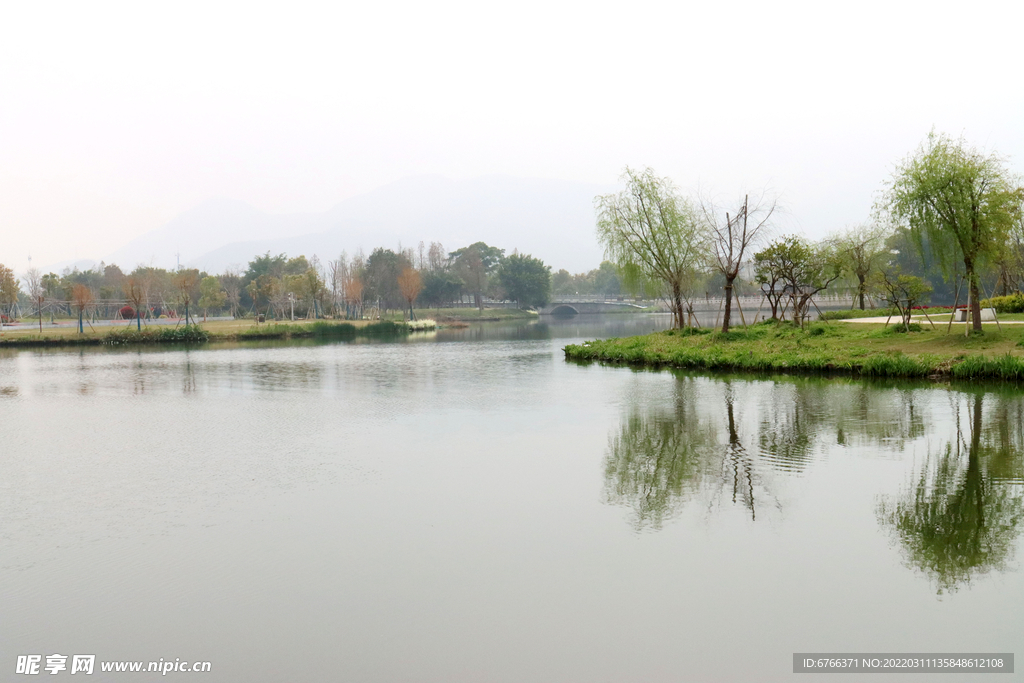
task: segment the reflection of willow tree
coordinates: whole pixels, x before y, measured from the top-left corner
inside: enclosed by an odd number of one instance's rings
[[[659,529],[665,521],[675,516],[690,499],[700,493],[730,496],[733,503],[747,508],[752,518],[756,518],[756,481],[754,460],[743,444],[742,431],[730,382],[724,383],[725,421],[719,411],[714,417],[701,415],[699,409],[709,407],[706,385],[697,389],[694,379],[677,382],[674,410],[634,410],[611,436],[605,464],[606,500],[611,503],[627,505],[633,509],[636,527]]]
[[[830,404],[828,386],[820,382],[795,382],[791,383],[777,383],[773,389],[772,400],[766,402],[761,411],[758,439],[759,450],[774,468],[797,472],[805,469],[811,457],[813,443]]]
[[[837,442],[841,445],[857,445],[859,441],[874,445],[883,444],[900,453],[908,442],[925,435],[925,415],[915,404],[914,385],[905,381],[895,384],[890,382],[855,380],[848,384],[841,400],[834,401],[833,407]]]
[[[716,442],[714,430],[707,424],[701,425],[694,415],[647,415],[636,413],[624,420],[619,433],[611,436],[605,469],[606,495],[609,502],[628,504],[634,509],[636,528],[652,527],[658,530],[664,521],[674,516],[690,496],[699,489],[708,448]]]
[[[1020,459],[1019,440],[1011,438],[1015,427],[1019,430],[1020,422],[995,429],[994,440],[992,431],[984,433],[982,419],[982,393],[973,397],[970,443],[966,444],[958,419],[956,443],[948,445],[938,458],[929,457],[915,486],[894,500],[885,500],[879,507],[879,519],[883,525],[890,527],[904,548],[909,564],[920,568],[936,581],[939,592],[954,591],[973,577],[1004,566],[1010,558],[1024,513],[1024,503],[1019,486],[1003,484],[993,478],[993,473],[1000,473],[1020,481]]]

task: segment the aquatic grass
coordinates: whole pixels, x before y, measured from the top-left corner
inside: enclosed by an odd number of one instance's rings
[[[976,355],[967,357],[951,366],[951,373],[954,378],[961,379],[992,378],[1017,381],[1024,380],[1024,360],[1007,354],[1002,356],[992,357]]]
[[[247,330],[240,331],[234,336],[238,339],[244,340],[257,339],[278,339],[285,338],[289,333],[289,325],[277,324],[264,324],[262,325],[255,325]]]
[[[932,374],[935,369],[933,365],[920,359],[914,358],[899,352],[882,354],[869,357],[859,366],[859,374],[878,377],[924,377]]]
[[[164,343],[204,343],[210,340],[210,333],[198,325],[187,325],[178,327],[151,327],[140,330],[133,328],[121,328],[112,330],[99,339],[100,343],[107,345]]]
[[[403,323],[391,321],[383,321],[358,327],[348,322],[318,321],[306,324],[269,324],[259,325],[237,333],[236,337],[241,340],[272,339],[328,338],[351,339],[361,336],[394,336],[408,333],[408,327]]]

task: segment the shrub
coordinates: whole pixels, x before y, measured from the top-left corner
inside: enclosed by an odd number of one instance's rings
[[[898,314],[895,308],[879,308],[877,309],[867,309],[863,310],[857,309],[831,310],[822,312],[819,319],[824,320],[843,320],[856,318],[885,316]]]
[[[997,313],[1019,313],[1024,312],[1024,295],[1018,292],[1008,296],[993,297],[981,300],[980,305],[983,308],[995,308]]]
[[[121,317],[126,320],[133,319],[135,318],[135,310],[129,305],[125,305],[118,311]]]
[[[197,325],[188,325],[176,328],[165,327],[158,330],[150,328],[139,331],[133,328],[112,330],[104,338],[102,343],[109,344],[150,343],[165,342],[188,343],[201,343],[209,341],[209,333]]]
[[[900,334],[911,332],[921,332],[923,328],[920,323],[910,323],[909,325],[905,325],[900,321],[874,333],[878,336],[882,336]]]

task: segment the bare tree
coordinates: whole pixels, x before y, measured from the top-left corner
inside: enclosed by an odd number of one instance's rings
[[[231,314],[233,318],[237,318],[240,304],[241,284],[241,276],[237,269],[232,268],[227,270],[220,278],[221,286],[223,287],[226,299],[230,307]]]
[[[142,277],[134,275],[130,275],[123,280],[122,288],[126,298],[134,309],[137,325],[137,329],[141,332],[142,307],[146,298],[145,287]]]
[[[836,246],[845,263],[845,267],[859,280],[855,304],[859,303],[860,310],[865,310],[865,299],[871,280],[871,274],[883,266],[886,258],[889,254],[885,241],[888,231],[877,225],[867,224],[849,229],[835,240]]]
[[[701,197],[700,208],[711,244],[711,265],[725,277],[724,293],[725,299],[722,332],[729,332],[734,284],[738,276],[747,250],[758,243],[769,228],[771,219],[777,208],[777,198],[763,193],[751,206],[749,195],[745,195],[735,214],[720,208],[708,197]]]
[[[78,310],[79,326],[79,332],[84,334],[83,319],[83,315],[86,309],[94,304],[95,298],[91,289],[83,284],[75,284],[72,290],[72,305]]]
[[[428,252],[427,261],[428,259],[428,270],[433,271],[441,271],[446,269],[449,263],[448,253],[440,242],[431,242]]]
[[[337,308],[342,299],[344,287],[344,279],[347,273],[348,267],[348,261],[347,254],[343,251],[338,259],[328,261],[328,286],[331,292],[332,310],[332,315],[337,316]]]
[[[29,296],[36,307],[37,311],[40,332],[42,332],[42,311],[46,294],[42,281],[42,276],[39,270],[35,267],[28,269],[24,278],[28,291]]]
[[[177,290],[177,299],[185,308],[185,322],[186,326],[190,324],[189,306],[196,298],[196,289],[199,283],[199,274],[198,270],[191,269],[179,271],[174,278],[174,284]]]

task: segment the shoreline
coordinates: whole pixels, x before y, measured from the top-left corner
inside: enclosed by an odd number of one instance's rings
[[[725,334],[703,330],[671,330],[643,336],[591,341],[563,347],[566,360],[644,367],[669,367],[681,369],[768,373],[935,379],[996,379],[1024,382],[1024,341],[1020,328],[999,332],[986,324],[986,334],[967,336],[923,329],[902,333],[878,325],[839,326],[815,323],[803,330],[788,324],[767,322],[736,329]]]
[[[38,332],[21,336],[0,338],[0,350],[10,348],[52,348],[86,346],[112,346],[168,344],[197,344],[246,341],[319,338],[344,340],[362,337],[394,337],[406,335],[418,330],[408,322],[384,321],[357,325],[350,321],[329,322],[319,321],[310,323],[270,323],[230,332],[211,331],[200,324],[175,327],[161,326],[144,327],[140,332],[136,327],[126,328],[105,329],[102,334],[95,331],[84,334],[72,334],[53,336],[39,336]],[[436,323],[421,328],[425,330],[433,330],[438,327]]]

